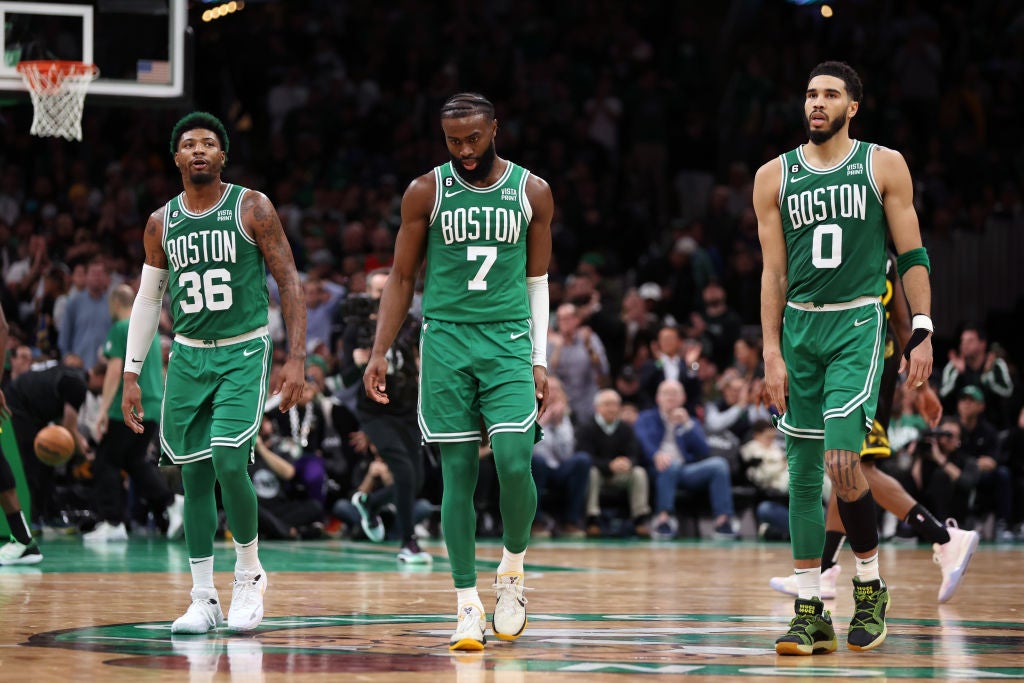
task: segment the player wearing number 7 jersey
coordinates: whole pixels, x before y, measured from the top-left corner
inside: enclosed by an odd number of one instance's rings
[[[144,234],[145,262],[128,329],[122,409],[126,425],[141,433],[143,414],[138,377],[157,328],[165,288],[169,293],[174,340],[168,365],[160,425],[162,461],[180,465],[184,491],[184,528],[193,582],[190,607],[172,624],[171,633],[200,634],[220,626],[224,619],[213,577],[213,541],[217,528],[215,485],[218,481],[236,551],[235,578],[227,626],[235,630],[253,630],[262,620],[267,578],[257,554],[257,498],[247,470],[266,401],[273,348],[268,333],[268,297],[265,271],[268,267],[280,288],[282,311],[288,334],[288,356],[273,394],[281,393],[280,410],[286,411],[297,402],[304,385],[306,311],[293,258],[275,208],[264,194],[221,181],[229,144],[223,124],[213,115],[196,111],[178,121],[171,133],[171,150],[185,190],[149,217]]]
[[[830,616],[821,603],[820,568],[825,532],[821,500],[823,472],[826,466],[838,498],[837,506],[858,564],[854,583],[855,612],[848,628],[847,645],[852,650],[870,650],[882,644],[886,636],[885,616],[890,597],[878,569],[878,538],[872,494],[860,466],[861,444],[872,426],[882,372],[886,323],[879,297],[885,290],[886,247],[890,236],[898,254],[897,265],[914,319],[900,369],[914,387],[927,380],[932,368],[929,262],[921,240],[908,167],[900,153],[850,138],[849,123],[858,111],[863,90],[858,74],[844,62],[821,62],[810,72],[803,109],[809,142],[763,165],[756,174],[753,196],[763,254],[761,317],[763,330],[766,390],[781,412],[778,428],[785,433],[790,476],[790,526],[798,596],[789,631],[776,641],[776,653],[808,655],[836,650],[836,639]]]
[[[539,431],[536,421],[546,402],[546,340],[548,321],[547,269],[551,251],[552,192],[546,182],[519,166],[496,155],[494,141],[498,128],[492,103],[478,93],[460,93],[449,98],[440,111],[441,123],[451,161],[413,180],[404,195],[393,268],[382,295],[375,339],[363,380],[368,397],[385,404],[386,355],[409,308],[421,263],[426,259],[422,325],[419,421],[424,440],[439,443],[443,478],[442,525],[458,597],[458,626],[449,643],[452,650],[484,648],[485,612],[476,588],[474,493],[477,481],[481,424],[489,436],[500,482],[504,548],[496,579],[497,599],[492,625],[496,637],[514,640],[526,627],[523,561],[536,508],[537,495],[531,471],[532,448]]]

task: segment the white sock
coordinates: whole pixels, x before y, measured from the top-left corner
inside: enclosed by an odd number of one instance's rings
[[[244,545],[234,540],[234,545],[236,552],[235,572],[258,571],[261,567],[258,556],[258,537]]]
[[[880,579],[878,561],[878,552],[868,558],[856,557],[856,572],[857,578],[863,582],[876,580]]]
[[[470,588],[456,589],[458,604],[458,612],[461,613],[464,606],[471,605],[477,606],[482,614],[486,614],[483,609],[482,602],[480,598],[476,587]]]
[[[804,569],[793,569],[797,579],[798,597],[805,600],[821,597],[820,581],[821,571],[820,567]]]
[[[503,555],[496,572],[498,574],[513,572],[524,573],[524,560],[526,552],[525,550],[519,553],[512,553],[507,548],[503,548]]]
[[[214,559],[213,556],[199,558],[189,558],[190,569],[193,581],[193,589],[203,589],[212,591],[216,591],[213,580]]]

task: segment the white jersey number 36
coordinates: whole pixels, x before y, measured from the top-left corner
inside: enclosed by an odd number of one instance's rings
[[[181,309],[183,313],[190,314],[196,313],[204,309],[215,311],[225,310],[231,307],[233,300],[231,287],[228,283],[231,279],[231,274],[226,268],[210,269],[202,274],[190,271],[182,273],[179,278],[178,285],[185,289],[185,297],[181,302]]]

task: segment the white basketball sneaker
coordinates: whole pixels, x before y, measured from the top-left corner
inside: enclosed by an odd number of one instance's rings
[[[524,576],[524,572],[508,572],[496,575],[494,586],[497,598],[492,621],[492,628],[496,637],[503,640],[513,640],[519,637],[526,628],[527,622]]]
[[[189,634],[193,635],[204,634],[222,625],[224,620],[223,614],[216,590],[199,588],[193,588],[191,592],[192,603],[184,614],[172,623],[171,634]]]
[[[968,531],[959,529],[954,519],[950,519],[946,522],[950,540],[943,544],[933,543],[933,561],[941,567],[942,579],[938,594],[938,603],[945,603],[951,598],[960,584],[969,563],[979,543],[979,534],[975,531]]]
[[[227,619],[228,627],[237,631],[246,631],[255,629],[262,621],[264,611],[263,596],[267,588],[268,583],[265,571],[261,568],[254,571],[242,572],[236,571],[231,603]]]
[[[486,621],[482,606],[474,604],[465,605],[459,609],[457,627],[450,639],[449,649],[453,651],[463,650],[478,651],[483,650],[486,642],[485,635]]]
[[[177,539],[183,535],[184,496],[180,494],[175,494],[173,503],[167,509],[168,526],[165,536],[169,539]]]
[[[105,521],[101,521],[92,531],[85,533],[82,537],[84,542],[95,542],[124,541],[128,540],[128,535],[124,524],[120,523],[116,525],[111,524]]]
[[[820,599],[834,599],[836,596],[836,586],[838,577],[841,572],[840,566],[836,564],[821,573],[820,585],[821,591]],[[789,574],[788,576],[782,577],[772,577],[769,583],[770,587],[778,591],[788,595],[797,596],[798,592],[797,579],[795,574]]]

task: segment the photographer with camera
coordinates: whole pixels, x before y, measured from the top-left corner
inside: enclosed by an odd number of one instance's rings
[[[414,502],[423,482],[423,463],[420,452],[421,436],[417,420],[418,376],[417,340],[418,322],[408,317],[387,354],[386,392],[390,399],[389,403],[382,404],[372,400],[362,392],[357,393],[356,410],[361,428],[389,468],[394,481],[397,532],[403,542],[397,559],[408,564],[429,564],[432,556],[420,549],[414,530]],[[367,274],[366,297],[350,297],[342,305],[346,325],[342,335],[342,375],[347,378],[351,372],[361,374],[368,362],[375,335],[377,312],[382,292],[390,274],[390,268],[378,268]],[[366,494],[357,491],[351,500],[361,514],[371,514]]]
[[[956,416],[944,417],[937,428],[924,432],[919,440],[911,447],[914,457],[911,469],[898,478],[908,493],[929,509],[940,519],[954,519],[962,523],[968,511],[968,501],[978,482],[979,473],[976,460],[968,455],[961,447],[961,427]]]

